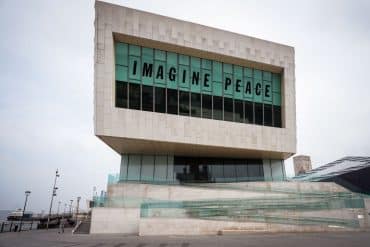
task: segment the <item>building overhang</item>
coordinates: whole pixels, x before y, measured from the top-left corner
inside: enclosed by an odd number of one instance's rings
[[[134,153],[153,155],[153,154],[160,155],[188,156],[199,157],[212,157],[233,158],[280,159],[286,159],[292,156],[292,153],[278,152],[274,151],[260,150],[242,149],[217,146],[209,146],[193,144],[179,143],[174,143],[159,141],[125,138],[109,136],[97,136],[116,152],[120,154],[136,154]]]

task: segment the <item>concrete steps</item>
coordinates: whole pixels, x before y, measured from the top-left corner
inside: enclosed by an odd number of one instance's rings
[[[89,218],[79,222],[73,231],[73,234],[89,234],[90,232],[91,223],[91,219]]]

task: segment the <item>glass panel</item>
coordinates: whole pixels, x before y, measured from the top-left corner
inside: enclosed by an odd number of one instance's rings
[[[234,163],[234,160],[230,159],[226,159],[225,161],[224,159],[224,177],[226,182],[235,182],[236,180],[236,171]]]
[[[247,181],[251,180],[255,181],[260,180],[264,180],[263,173],[263,165],[262,160],[255,160],[220,158],[209,158],[187,157],[174,156],[174,171],[176,179],[181,182],[226,182]]]
[[[127,66],[128,64],[128,44],[123,43],[119,42],[118,42],[116,43],[115,44],[115,54],[116,64]]]
[[[172,114],[178,114],[178,91],[173,89],[167,89],[167,113]]]
[[[128,68],[129,67],[125,66],[116,65],[115,68],[116,68],[115,75],[116,81],[128,81]]]
[[[189,92],[187,92],[179,91],[179,111],[180,115],[184,115],[189,116]]]
[[[174,175],[176,180],[181,182],[187,180],[187,176],[190,170],[190,168],[187,164],[186,158],[182,157],[174,157]]]
[[[233,99],[229,98],[224,98],[224,120],[229,121],[233,121]]]
[[[127,84],[126,82],[116,81],[116,107],[120,107],[127,108]]]
[[[246,101],[244,105],[245,105],[245,123],[251,123],[251,125],[254,121],[253,120],[254,113],[253,112],[253,103],[248,101]]]
[[[201,117],[201,94],[191,93],[191,116],[197,117]]]
[[[141,101],[140,99],[141,95],[140,88],[141,90],[141,85],[137,84],[134,84],[130,83],[129,86],[129,108],[131,109],[135,109],[140,110],[141,106]]]
[[[272,105],[266,104],[264,104],[264,125],[267,126],[272,126]]]
[[[147,86],[143,85],[142,88],[142,110],[147,111],[153,111],[153,87],[151,86]]]
[[[155,156],[155,168],[154,177],[154,181],[165,181],[167,177],[167,156]]]
[[[127,180],[127,176],[128,164],[128,155],[122,155],[121,158],[120,175],[120,180]]]
[[[144,181],[151,181],[153,180],[154,170],[154,156],[150,155],[143,155],[142,158],[141,176],[141,180]]]
[[[222,120],[223,118],[223,99],[222,97],[214,96],[213,99],[213,119]]]
[[[237,122],[243,122],[244,120],[244,116],[243,101],[239,100],[234,100],[234,121]]]
[[[130,82],[136,83],[140,84],[141,74],[141,58],[136,56],[129,56],[129,78]]]
[[[262,160],[252,159],[250,160],[248,160],[248,174],[251,181],[260,181],[264,179],[263,174],[263,167]]]
[[[155,87],[155,110],[156,112],[165,113],[166,111],[166,101],[165,92],[166,94],[165,88],[161,88]]]
[[[224,180],[224,165],[219,162],[218,162],[212,166],[212,181],[215,182],[223,182]]]
[[[212,96],[208,95],[202,95],[202,117],[205,118],[212,118]]]
[[[240,162],[236,161],[235,168],[237,177],[237,181],[248,181],[248,167],[246,163],[246,161],[242,162]]]
[[[262,125],[263,123],[263,108],[261,103],[256,103],[254,104],[254,108],[255,112],[254,110],[255,118],[254,116],[255,122],[255,124]]]
[[[261,103],[262,101],[262,80],[258,78],[254,78],[254,80],[252,81],[254,81],[253,85],[254,85],[253,89],[254,91],[254,95],[253,99],[256,103],[257,102]]]
[[[281,107],[279,106],[274,105],[273,108],[273,113],[274,127],[282,127],[281,122]]]
[[[192,57],[191,56],[190,61],[191,67],[190,65],[191,71],[191,81],[190,86],[191,92],[201,93],[200,92],[200,84],[201,80],[200,65],[200,58]]]
[[[129,155],[128,160],[128,175],[127,180],[132,180],[136,181],[140,180],[141,159],[141,156],[137,155]]]
[[[174,181],[174,156],[170,155],[168,156],[167,157],[167,181],[172,182]]]

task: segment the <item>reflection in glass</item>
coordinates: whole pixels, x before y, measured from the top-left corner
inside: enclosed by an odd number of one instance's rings
[[[253,120],[254,113],[253,110],[253,103],[248,101],[246,101],[245,104],[245,123],[248,123],[253,124],[254,121]]]
[[[172,114],[178,114],[178,91],[176,90],[171,89],[167,89],[167,113]]]
[[[166,111],[166,93],[165,88],[163,88],[155,87],[155,112],[165,113]]]
[[[202,118],[212,118],[212,96],[203,94],[202,97]]]
[[[229,98],[226,98],[225,96],[224,101],[224,120],[227,121],[233,121],[233,99]]]
[[[264,125],[267,126],[272,126],[272,105],[268,104],[264,104],[263,109],[264,107]]]
[[[140,84],[136,84],[130,83],[129,86],[129,108],[132,109],[140,110],[141,106],[141,86]]]
[[[255,119],[254,117],[255,123],[255,124],[262,125],[263,123],[263,108],[261,103],[255,103],[254,106],[255,104],[254,110],[255,108],[254,114],[255,112]]]
[[[282,127],[281,120],[281,107],[279,106],[275,106],[274,104],[273,109],[273,113],[274,127]]]
[[[179,91],[179,111],[180,115],[184,115],[189,116],[189,98],[189,92]]]
[[[151,86],[147,86],[143,85],[142,88],[142,110],[147,111],[153,111],[153,87]]]
[[[223,98],[218,96],[213,96],[213,119],[220,120],[224,119],[223,118]]]
[[[128,108],[127,107],[127,99],[128,101],[127,94],[127,83],[125,82],[120,81],[116,81],[116,107]]]
[[[243,119],[244,117],[243,101],[241,100],[234,100],[234,121],[237,122],[242,122],[245,120]]]
[[[196,117],[201,117],[201,95],[196,93],[191,93],[191,116]]]

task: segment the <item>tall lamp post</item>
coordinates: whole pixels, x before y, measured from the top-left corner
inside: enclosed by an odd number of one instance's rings
[[[64,203],[64,209],[63,213],[62,218],[64,218],[66,212],[67,204],[68,203]]]
[[[72,216],[72,206],[73,200],[70,200],[69,212],[70,216],[71,218]]]
[[[58,201],[57,215],[59,218],[59,213],[61,201]]]
[[[75,218],[76,220],[75,221],[77,226],[77,218],[78,220],[77,216],[78,218],[79,208],[79,204],[81,197],[79,197],[81,196],[77,197],[77,201],[76,212],[76,217]]]
[[[25,201],[23,210],[21,219],[20,224],[19,232],[20,232],[22,227],[23,221],[24,216],[25,212],[28,199],[28,197],[31,193],[31,191],[25,191]]]
[[[56,187],[56,183],[57,179],[60,175],[58,171],[58,170],[57,168],[55,175],[54,184],[52,189],[52,193],[51,200],[50,204],[48,217],[47,224],[46,228],[49,229],[50,218],[51,214],[52,206],[53,202],[53,198],[56,196],[56,192],[58,188]]]

